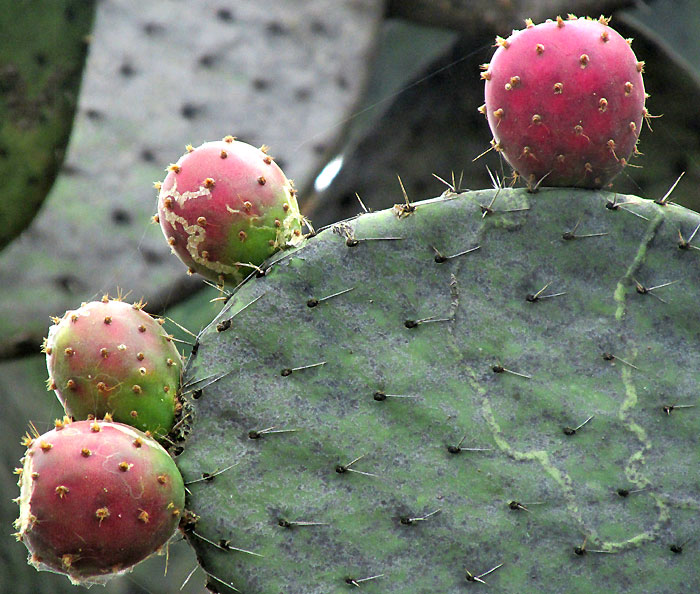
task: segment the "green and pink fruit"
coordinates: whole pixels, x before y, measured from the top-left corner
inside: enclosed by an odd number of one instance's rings
[[[167,434],[172,427],[178,405],[177,396],[182,368],[181,357],[170,336],[165,333],[159,322],[142,310],[142,304],[129,304],[122,301],[109,299],[105,296],[102,300],[83,304],[79,309],[67,311],[50,329],[44,345],[49,375],[48,388],[54,390],[68,415],[80,420],[111,415],[115,421],[131,425],[143,431],[148,431],[158,437]]]
[[[226,281],[238,284],[265,260],[277,251],[301,241],[301,225],[302,221],[292,184],[263,147],[259,149],[228,136],[221,141],[208,142],[196,148],[187,147],[188,152],[169,168],[165,180],[159,185],[158,218],[164,234],[174,253],[187,265],[189,270],[217,282]]]
[[[104,421],[56,422],[56,428],[35,439],[25,438],[26,452],[20,473],[20,516],[16,521],[17,537],[29,550],[29,562],[37,568],[65,574],[76,584],[102,583],[111,577],[126,571],[161,548],[176,530],[184,507],[184,487],[182,478],[170,455],[152,438],[130,426]]]
[[[644,63],[638,61],[628,42],[609,26],[607,19],[592,20],[570,16],[568,21],[558,18],[535,26],[529,20],[525,29],[514,33],[507,39],[497,38],[498,48],[489,64],[484,65],[485,103],[480,109],[487,117],[494,139],[493,145],[529,185],[568,186],[598,188],[607,184],[624,168],[635,149],[643,119],[647,115],[642,74]]]

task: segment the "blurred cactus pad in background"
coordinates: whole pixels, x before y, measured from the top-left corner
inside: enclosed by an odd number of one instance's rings
[[[33,219],[52,185],[63,159],[72,127],[93,18],[95,1],[91,0],[78,1],[62,0],[43,2],[31,0],[1,2],[2,15],[0,22],[0,150],[0,177],[3,181],[3,197],[0,203],[0,249],[17,236]]]

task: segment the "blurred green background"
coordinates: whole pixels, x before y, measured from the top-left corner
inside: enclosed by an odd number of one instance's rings
[[[491,134],[477,108],[484,100],[478,65],[491,59],[493,36],[521,27],[526,16],[537,22],[561,14],[612,15],[612,26],[634,41],[632,48],[646,64],[645,82],[650,113],[661,116],[641,132],[640,155],[613,183],[614,190],[650,198],[662,197],[681,173],[686,173],[670,199],[700,211],[700,110],[695,98],[700,90],[700,8],[695,0],[590,0],[550,1],[457,0],[447,3],[417,0],[155,0],[146,3],[129,0],[0,0],[0,177],[4,189],[0,213],[0,392],[9,409],[2,419],[5,486],[0,489],[0,523],[6,527],[0,569],[0,591],[22,593],[77,591],[64,577],[37,572],[26,564],[26,550],[11,537],[18,488],[12,472],[23,452],[19,440],[31,421],[43,432],[62,411],[55,397],[45,391],[46,367],[39,348],[50,318],[104,293],[131,292],[130,298],[147,300],[150,313],[165,314],[197,333],[218,311],[217,292],[184,273],[184,267],[171,256],[158,227],[149,223],[156,199],[152,184],[190,143],[196,145],[231,133],[252,144],[266,144],[300,190],[302,210],[319,226],[358,213],[357,192],[371,209],[386,208],[402,200],[396,176],[400,175],[411,199],[420,200],[440,194],[446,187],[433,176],[462,179],[462,188],[475,189],[492,186],[487,169],[502,177],[509,169],[493,152],[473,162],[489,145]],[[187,545],[176,536],[166,556],[154,557],[106,587],[107,593],[176,592],[197,564]],[[197,569],[182,592],[204,592],[204,575]],[[172,324],[169,330],[186,341],[188,336]]]

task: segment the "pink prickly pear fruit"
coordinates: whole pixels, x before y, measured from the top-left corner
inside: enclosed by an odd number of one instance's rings
[[[219,282],[226,281],[238,284],[265,260],[277,251],[301,242],[301,218],[292,183],[268,154],[265,147],[259,149],[228,136],[221,141],[207,142],[196,148],[188,147],[188,152],[168,168],[168,173],[160,187],[157,218],[172,250],[188,267],[190,273],[196,272],[209,279]]]
[[[647,116],[642,75],[644,63],[638,61],[628,42],[609,26],[606,19],[593,20],[570,15],[568,20],[559,19],[534,26],[529,20],[525,29],[515,32],[508,39],[497,38],[498,47],[490,63],[483,66],[482,77],[485,81],[485,104],[479,110],[486,114],[494,139],[492,144],[531,187],[539,185],[598,188],[608,184],[626,165],[636,146],[643,118]]]
[[[15,523],[17,539],[23,542],[29,550],[29,563],[40,569],[66,574],[74,584],[103,583],[110,578],[126,571],[161,548],[176,530],[184,507],[184,487],[182,478],[172,458],[153,438],[129,426],[105,421],[68,421],[57,421],[55,429],[33,439],[27,436],[23,442],[27,447],[22,468],[17,469],[21,491],[19,498],[20,514]]]
[[[48,388],[53,389],[68,415],[76,419],[101,418],[108,413],[116,421],[128,424],[159,437],[166,435],[173,426],[176,410],[180,406],[177,400],[182,368],[181,357],[170,336],[166,334],[159,322],[143,311],[141,303],[131,304],[105,296],[102,300],[83,304],[79,309],[67,311],[62,318],[55,318],[44,344],[49,375]]]

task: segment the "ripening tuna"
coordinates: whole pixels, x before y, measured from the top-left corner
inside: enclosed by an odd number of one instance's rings
[[[479,110],[487,116],[494,139],[492,144],[532,188],[538,185],[595,188],[604,187],[624,168],[635,150],[643,119],[647,116],[642,75],[644,63],[637,59],[628,42],[610,27],[606,19],[593,20],[570,15],[568,21],[560,18],[537,25],[528,21],[525,29],[513,32],[507,39],[497,38],[497,49],[490,63],[483,66],[482,77],[485,81],[485,104]]]
[[[218,283],[239,283],[276,251],[299,243],[302,239],[301,228],[302,220],[292,183],[268,154],[265,146],[259,149],[229,136],[220,141],[208,142],[196,148],[188,146],[187,151],[176,163],[170,166],[162,184],[155,184],[159,189],[157,220],[173,252],[187,266],[190,273],[197,273]]]
[[[130,426],[106,421],[75,421],[58,421],[53,430],[34,438],[27,436],[23,442],[27,448],[22,467],[17,469],[21,491],[18,499],[20,514],[15,523],[17,539],[23,542],[29,551],[29,562],[37,568],[67,575],[74,584],[87,585],[104,582],[111,577],[124,572],[162,548],[177,529],[184,507],[184,483],[172,458],[154,439]]]
[[[107,413],[116,421],[128,424],[159,437],[166,435],[173,426],[178,404],[177,397],[182,369],[181,357],[170,336],[164,331],[159,322],[144,311],[141,303],[131,304],[105,297],[101,300],[83,304],[79,309],[67,311],[50,329],[44,345],[49,375],[48,388],[54,390],[66,413],[75,419],[101,418]]]

